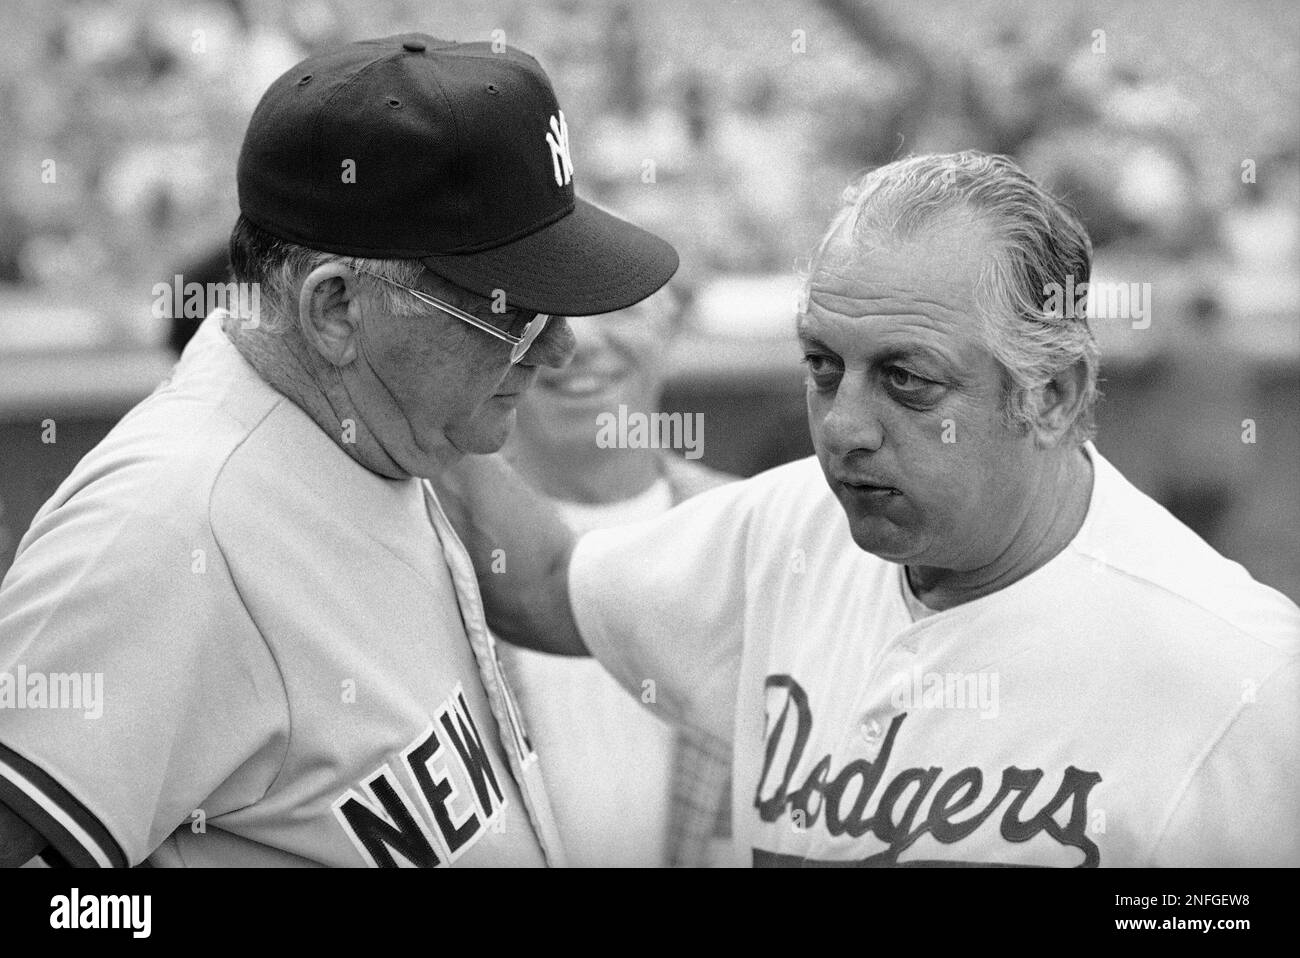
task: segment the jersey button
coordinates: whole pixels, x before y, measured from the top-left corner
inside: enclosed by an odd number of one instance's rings
[[[879,750],[887,733],[888,725],[891,719],[891,713],[884,709],[872,709],[863,714],[859,720],[858,735],[859,746],[867,758],[874,758]]]

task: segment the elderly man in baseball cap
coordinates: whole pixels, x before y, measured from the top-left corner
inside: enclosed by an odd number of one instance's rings
[[[0,860],[14,865],[35,856],[73,865],[539,865],[562,860],[536,764],[486,626],[472,565],[426,481],[466,454],[499,449],[538,367],[564,364],[573,346],[564,316],[611,313],[649,296],[671,277],[678,260],[669,244],[576,198],[567,121],[539,64],[521,51],[410,34],[351,44],[300,63],[271,85],[252,117],[237,168],[241,214],[230,241],[234,279],[257,291],[255,315],[210,314],[167,381],[90,452],[37,515],[0,590],[0,674],[0,787]]]

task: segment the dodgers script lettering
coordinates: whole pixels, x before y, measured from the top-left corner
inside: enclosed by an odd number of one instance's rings
[[[984,790],[984,772],[972,765],[945,777],[944,768],[903,768],[885,779],[890,760],[908,713],[895,714],[873,760],[858,757],[836,771],[830,755],[821,756],[800,785],[793,782],[813,730],[813,713],[806,691],[790,675],[776,674],[766,680],[768,708],[763,766],[754,802],[763,823],[777,823],[785,814],[807,834],[820,824],[831,837],[872,835],[886,846],[882,851],[848,861],[813,860],[754,848],[754,865],[904,866],[994,864],[960,859],[899,861],[901,855],[925,834],[945,845],[957,845],[971,836],[1004,804],[998,831],[1005,842],[1024,843],[1044,832],[1062,846],[1077,848],[1084,854],[1078,867],[1098,867],[1101,852],[1086,833],[1088,795],[1102,775],[1068,766],[1054,795],[1030,817],[1024,818],[1025,807],[1045,775],[1041,768],[1004,767],[998,789],[981,809],[969,817],[957,821],[955,817],[976,805]],[[1069,804],[1068,822],[1062,826],[1056,816]],[[909,789],[914,792],[904,808],[897,808]],[[874,810],[868,815],[869,804],[879,794]],[[921,808],[933,792],[923,818]],[[855,795],[845,808],[845,795]]]

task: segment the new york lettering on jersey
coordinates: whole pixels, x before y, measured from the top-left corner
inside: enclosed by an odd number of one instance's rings
[[[428,727],[393,761],[386,762],[358,786],[351,787],[333,803],[333,812],[363,859],[372,867],[437,867],[455,862],[491,829],[502,829],[508,800],[483,739],[466,702],[462,686],[458,683]]]

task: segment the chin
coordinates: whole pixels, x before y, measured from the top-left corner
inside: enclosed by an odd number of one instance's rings
[[[499,416],[484,417],[469,424],[464,428],[447,433],[447,438],[456,449],[465,454],[485,455],[498,452],[505,444],[515,424],[516,412],[513,408]]]
[[[922,551],[920,545],[912,534],[892,524],[875,520],[849,517],[849,526],[851,537],[859,548],[883,560],[900,564],[904,564],[912,559]]]

